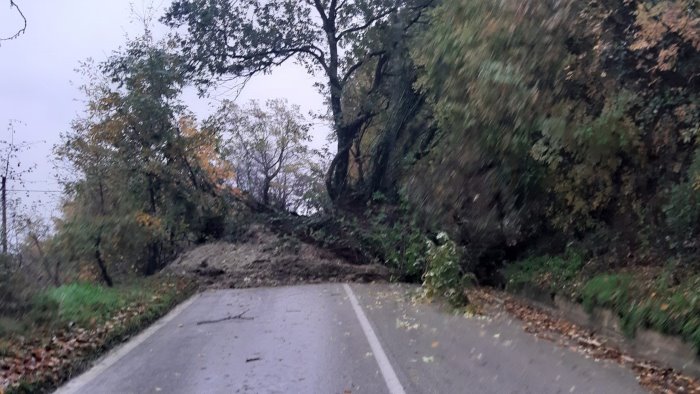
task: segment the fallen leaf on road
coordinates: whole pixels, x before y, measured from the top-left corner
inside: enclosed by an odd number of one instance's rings
[[[636,359],[622,351],[617,347],[606,344],[604,339],[592,332],[563,319],[558,318],[543,310],[532,306],[505,293],[484,289],[474,289],[470,295],[470,300],[478,300],[491,308],[491,314],[496,315],[505,311],[523,322],[523,330],[539,338],[550,341],[595,360],[607,360],[616,362],[633,370],[640,384],[651,392],[660,394],[679,393],[700,394],[700,382],[657,363]],[[497,298],[501,302],[494,302]],[[497,293],[497,296],[488,293]]]

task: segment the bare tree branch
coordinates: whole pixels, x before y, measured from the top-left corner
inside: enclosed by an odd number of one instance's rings
[[[26,32],[27,26],[27,20],[25,16],[20,7],[16,4],[14,0],[10,0],[10,8],[15,8],[22,19],[23,21],[23,26],[13,35],[8,37],[2,38],[4,37],[0,37],[0,41],[6,41],[13,40],[17,38]]]
[[[337,34],[336,39],[339,41],[346,35],[366,30],[376,22],[397,11],[399,8],[398,6],[389,8],[383,12],[376,15],[370,18],[363,24],[354,26],[342,31]]]
[[[357,70],[365,64],[371,59],[385,54],[386,52],[384,49],[379,51],[371,52],[367,54],[364,58],[357,61],[356,63],[349,67],[342,79],[343,84],[347,83],[348,81]]]

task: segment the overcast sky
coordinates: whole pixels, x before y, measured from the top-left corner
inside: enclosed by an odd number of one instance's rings
[[[49,191],[61,190],[56,181],[51,151],[54,144],[58,142],[60,134],[69,130],[71,121],[81,114],[84,107],[77,87],[83,82],[75,70],[84,59],[92,58],[99,62],[125,43],[127,36],[134,37],[143,31],[143,25],[135,21],[131,3],[140,15],[144,0],[15,0],[27,17],[28,26],[25,34],[15,40],[2,42],[0,49],[0,140],[7,140],[7,123],[16,119],[17,139],[32,142],[31,149],[21,157],[24,165],[37,165],[36,171],[27,176],[26,189]],[[238,100],[243,103],[251,99],[287,98],[292,104],[301,105],[303,113],[323,111],[323,99],[313,87],[314,80],[300,66],[289,64],[275,70],[272,74],[255,78],[244,89]],[[12,35],[21,25],[22,20],[14,10],[9,8],[9,0],[0,0],[0,38]],[[33,191],[25,201],[30,204],[40,201],[40,211],[45,216],[55,213],[60,194]],[[184,100],[200,119],[212,112],[215,101],[198,98],[194,93],[187,93]],[[323,141],[328,131],[325,125],[317,125],[314,129],[317,145]],[[166,7],[170,0],[155,0],[157,6]],[[10,185],[10,189],[19,189],[19,185]],[[156,31],[166,31],[162,26]]]

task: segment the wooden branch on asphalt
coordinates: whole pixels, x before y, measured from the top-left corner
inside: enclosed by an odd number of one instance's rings
[[[249,310],[247,310],[237,315],[219,319],[213,320],[200,321],[196,323],[197,325],[212,324],[219,323],[227,321],[236,320],[253,320],[253,318],[251,317],[244,317],[245,314],[249,312]]]

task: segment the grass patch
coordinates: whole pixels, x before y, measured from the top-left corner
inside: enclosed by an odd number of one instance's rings
[[[46,291],[35,298],[31,318],[36,319],[31,332],[27,332],[25,337],[20,340],[7,338],[3,342],[7,354],[21,355],[29,351],[31,347],[54,348],[48,345],[54,336],[64,337],[75,331],[75,326],[85,328],[91,335],[91,343],[71,353],[69,358],[62,361],[60,372],[30,371],[17,382],[7,389],[6,393],[32,393],[49,392],[69,378],[85,370],[92,361],[111,348],[147,326],[165,314],[176,305],[194,293],[196,288],[193,282],[182,278],[155,277],[146,279],[140,279],[130,284],[108,288],[93,284],[81,283],[66,285]],[[73,328],[67,328],[70,322],[74,323]],[[33,346],[25,346],[28,342]]]
[[[649,267],[594,274],[584,271],[583,259],[577,254],[570,252],[563,256],[544,256],[531,258],[507,267],[504,272],[507,280],[507,289],[512,292],[520,292],[533,288],[568,297],[583,304],[586,309],[591,311],[595,308],[603,308],[611,310],[621,318],[623,332],[632,338],[639,328],[651,329],[669,335],[678,336],[695,346],[700,351],[700,274],[687,273],[687,268],[665,267]]]
[[[94,326],[105,321],[116,312],[128,305],[139,302],[146,303],[152,302],[154,284],[144,280],[140,280],[133,283],[110,288],[90,283],[75,283],[47,290],[35,297],[30,315],[33,321],[40,324],[61,323],[74,323],[84,327]]]
[[[599,275],[586,282],[582,292],[582,302],[589,310],[595,307],[600,307],[613,310],[621,319],[624,332],[629,336],[633,336],[638,328],[646,328],[670,335],[679,336],[696,347],[700,352],[700,276],[696,275],[682,278],[678,283],[668,283],[667,274],[662,273],[653,281],[644,280],[632,274]]]
[[[569,295],[575,293],[578,287],[578,279],[584,264],[583,259],[579,254],[569,251],[565,256],[545,256],[533,257],[506,267],[504,271],[507,283],[506,284],[508,290],[517,292],[531,286],[536,286],[541,289],[556,293],[564,292]]]

